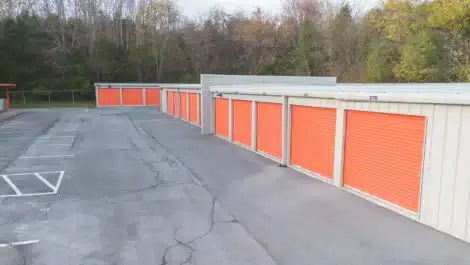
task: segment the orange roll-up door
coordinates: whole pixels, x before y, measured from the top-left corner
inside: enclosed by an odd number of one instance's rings
[[[256,139],[257,150],[277,158],[282,159],[282,105],[278,103],[271,103],[257,102],[257,132]]]
[[[143,104],[143,89],[137,88],[124,88],[122,91],[123,95],[122,98],[123,102],[123,106],[142,106]]]
[[[160,92],[161,94],[160,89],[156,88],[147,88],[146,91],[146,105],[151,106],[160,106],[161,99]]]
[[[198,115],[197,111],[198,97],[196,93],[189,93],[189,119],[191,123],[196,124],[198,123],[197,116]]]
[[[233,100],[233,141],[244,145],[248,147],[252,146],[251,145],[252,127],[252,101],[237,100]]]
[[[173,92],[173,115],[176,117],[178,117],[180,113],[180,104],[179,106],[178,101],[179,93],[177,92]]]
[[[215,101],[215,130],[216,134],[223,137],[228,138],[229,124],[229,101],[228,99],[220,98],[216,98]]]
[[[291,142],[290,159],[291,164],[301,167],[309,171],[331,179],[333,178],[335,140],[336,122],[336,109],[332,108],[325,108],[301,106],[291,106]]]
[[[167,91],[167,113],[171,115],[174,115],[174,111],[173,102],[174,102],[173,97],[173,92],[169,91]]]
[[[189,93],[183,92],[181,93],[180,94],[180,100],[181,112],[181,116],[183,120],[188,120],[187,109],[187,94]]]
[[[100,106],[120,106],[121,104],[121,100],[120,89],[116,88],[99,88],[98,91],[98,101]]]
[[[425,127],[425,118],[420,116],[401,115],[359,111],[346,111],[346,129],[344,159],[344,177],[343,181],[345,185],[407,209],[418,213],[419,201]]]

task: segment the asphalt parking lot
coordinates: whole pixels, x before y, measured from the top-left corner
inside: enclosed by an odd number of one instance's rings
[[[141,131],[138,118],[131,118],[127,110],[119,109],[112,110],[58,109],[30,111],[0,125],[0,264],[4,265],[125,264],[153,265],[158,264],[275,264],[266,252],[196,179],[190,171],[164,148],[157,145]],[[153,109],[133,109],[131,114],[154,113]]]
[[[171,265],[176,264],[227,265],[302,265],[307,264],[336,265],[470,265],[470,245],[382,208],[341,190],[287,168],[280,167],[272,161],[212,136],[202,135],[197,127],[169,117],[150,108],[119,108],[115,109],[62,109],[30,111],[0,125],[0,265],[62,265],[66,264],[95,265]]]

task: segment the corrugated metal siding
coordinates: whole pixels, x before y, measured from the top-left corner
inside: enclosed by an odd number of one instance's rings
[[[425,223],[464,240],[470,240],[470,158],[470,116],[470,107],[464,106],[426,105],[424,109],[429,114],[427,128],[425,162],[424,172],[421,220]]]
[[[189,119],[191,123],[197,124],[198,121],[197,120],[198,112],[197,114],[198,95],[195,93],[189,93]]]
[[[240,143],[248,147],[252,146],[251,145],[252,127],[252,101],[232,100],[233,108],[233,141],[239,143]]]
[[[256,119],[257,127],[257,134],[256,136],[257,150],[272,156],[276,158],[282,158],[282,105],[277,103],[273,103],[257,102],[257,121]]]
[[[229,100],[227,99],[222,98],[219,98],[215,99],[215,130],[216,134],[223,137],[228,138],[229,132]]]
[[[187,109],[187,93],[185,92],[181,92],[180,95],[181,116],[183,120],[188,120]]]
[[[346,128],[344,162],[344,184],[351,187],[402,207],[414,212],[418,212],[419,208],[420,191],[425,125],[425,118],[421,116],[386,114],[373,112],[353,111],[349,110],[346,114]]]
[[[291,110],[291,155],[290,153],[291,164],[299,166],[307,170],[325,177],[332,179],[333,175],[335,140],[336,118],[336,109],[330,108],[323,108],[292,105]]]

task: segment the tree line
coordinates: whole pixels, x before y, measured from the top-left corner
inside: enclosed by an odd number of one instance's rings
[[[340,82],[470,82],[470,0],[442,0],[428,1],[406,0],[389,0],[370,10],[362,11],[346,3],[334,5],[326,0],[284,0],[282,13],[272,14],[258,7],[250,13],[244,12],[229,13],[217,6],[195,19],[186,18],[173,0],[1,0],[0,5],[0,83],[16,83],[21,89],[91,89],[94,82],[199,82],[200,73],[267,75],[291,75],[336,76]]]

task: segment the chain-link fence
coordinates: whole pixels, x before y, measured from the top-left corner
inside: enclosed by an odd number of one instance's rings
[[[20,91],[16,90],[9,92],[11,107],[15,108],[30,107],[52,107],[56,106],[65,107],[90,107],[95,106],[95,90],[69,90],[65,91],[55,90],[33,91]]]

